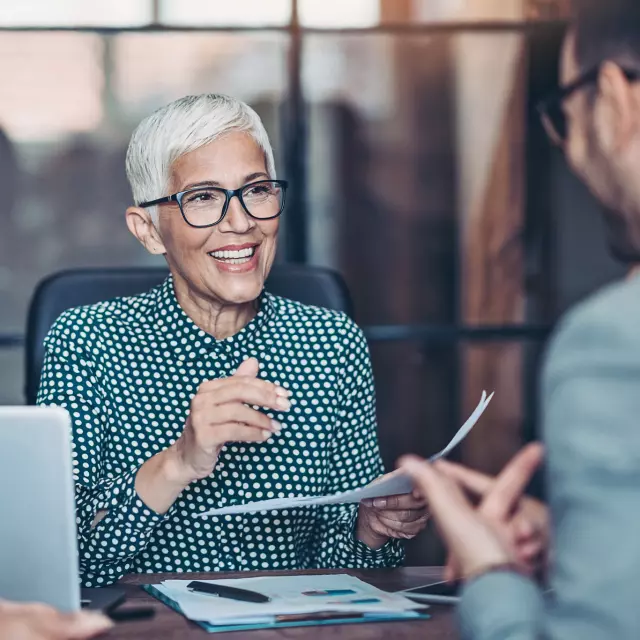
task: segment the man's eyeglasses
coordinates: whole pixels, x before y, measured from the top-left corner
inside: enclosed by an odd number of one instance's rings
[[[571,83],[558,89],[538,104],[537,108],[545,128],[552,142],[560,146],[566,142],[568,134],[568,127],[566,114],[563,108],[563,102],[576,91],[589,85],[597,83],[600,71],[600,64],[598,66],[586,72]],[[640,81],[640,71],[621,69],[628,81]]]
[[[285,203],[285,198],[288,182],[284,180],[262,180],[247,184],[235,190],[231,190],[215,187],[196,187],[179,192],[169,196],[146,202],[140,203],[141,208],[172,202],[177,202],[185,222],[193,227],[200,228],[210,227],[219,224],[224,218],[228,210],[231,199],[237,196],[246,213],[254,219],[264,220],[276,218],[282,213]]]

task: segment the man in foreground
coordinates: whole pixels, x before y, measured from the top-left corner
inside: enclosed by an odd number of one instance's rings
[[[536,445],[522,451],[509,466],[510,482],[492,481],[446,463],[430,465],[411,457],[402,463],[429,503],[431,511],[449,547],[460,575],[467,581],[459,610],[464,637],[476,640],[548,638],[589,640],[607,638],[622,640],[639,637],[640,625],[640,275],[636,271],[624,282],[609,287],[580,306],[563,320],[548,354],[542,388],[544,438],[547,454],[551,525],[550,597],[546,598],[536,584],[520,570],[520,553],[510,518],[530,475],[540,461],[541,451]],[[640,261],[640,11],[638,0],[608,0],[581,4],[567,36],[561,62],[562,89],[543,105],[543,118],[553,140],[564,148],[569,163],[603,204],[610,245],[615,256],[631,265]],[[463,490],[472,489],[484,496],[479,509],[474,509]]]

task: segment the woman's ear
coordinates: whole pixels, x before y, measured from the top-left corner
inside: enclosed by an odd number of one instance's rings
[[[166,250],[156,227],[149,212],[145,209],[140,207],[129,207],[126,211],[126,219],[127,225],[130,231],[147,250],[150,254],[160,255],[165,254]]]

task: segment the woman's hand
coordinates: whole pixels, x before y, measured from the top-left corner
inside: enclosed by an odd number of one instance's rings
[[[281,425],[264,414],[246,405],[265,407],[281,413],[290,410],[289,391],[272,383],[257,378],[259,367],[258,361],[252,358],[243,362],[232,377],[204,382],[199,388],[191,403],[191,410],[183,433],[172,447],[178,470],[188,483],[206,477],[212,473],[222,447],[229,442],[264,442],[280,431]]]
[[[287,412],[290,408],[289,391],[272,383],[257,378],[259,367],[257,360],[249,359],[242,363],[232,377],[204,382],[192,400],[190,413],[182,435],[172,446],[149,459],[138,470],[135,483],[136,491],[147,507],[160,514],[167,511],[186,487],[196,480],[209,476],[215,467],[222,447],[229,442],[264,442],[281,430],[279,424],[251,406],[265,407],[278,412]]]
[[[429,518],[424,501],[417,491],[410,494],[384,497],[364,501],[360,504],[358,518],[356,537],[373,549],[381,548],[390,538],[411,539],[424,529]],[[375,481],[380,481],[392,474],[388,474]]]
[[[495,566],[507,563],[519,564],[517,549],[507,519],[490,510],[476,510],[464,494],[463,489],[446,473],[446,463],[438,462],[432,464],[415,457],[406,457],[401,462],[401,469],[413,478],[414,482],[429,503],[432,514],[455,561],[456,571],[461,578],[468,578],[482,573]],[[499,501],[499,514],[511,514],[521,498],[525,487],[541,458],[540,446],[526,448],[509,463],[510,484],[506,484]]]
[[[15,603],[6,601],[0,601],[0,638],[5,638],[13,640],[86,640],[105,632],[113,626],[109,619],[99,614],[91,612],[79,612],[71,614],[64,614],[47,605]]]

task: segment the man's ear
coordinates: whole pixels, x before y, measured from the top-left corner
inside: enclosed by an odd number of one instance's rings
[[[156,227],[154,224],[150,214],[146,209],[139,207],[129,207],[126,211],[126,219],[127,225],[130,231],[147,250],[149,253],[158,255],[165,254],[166,250]]]
[[[598,95],[594,113],[596,129],[604,149],[610,153],[620,153],[635,136],[638,125],[636,106],[638,101],[635,94],[634,87],[626,77],[619,65],[608,60],[601,66],[598,81]]]

